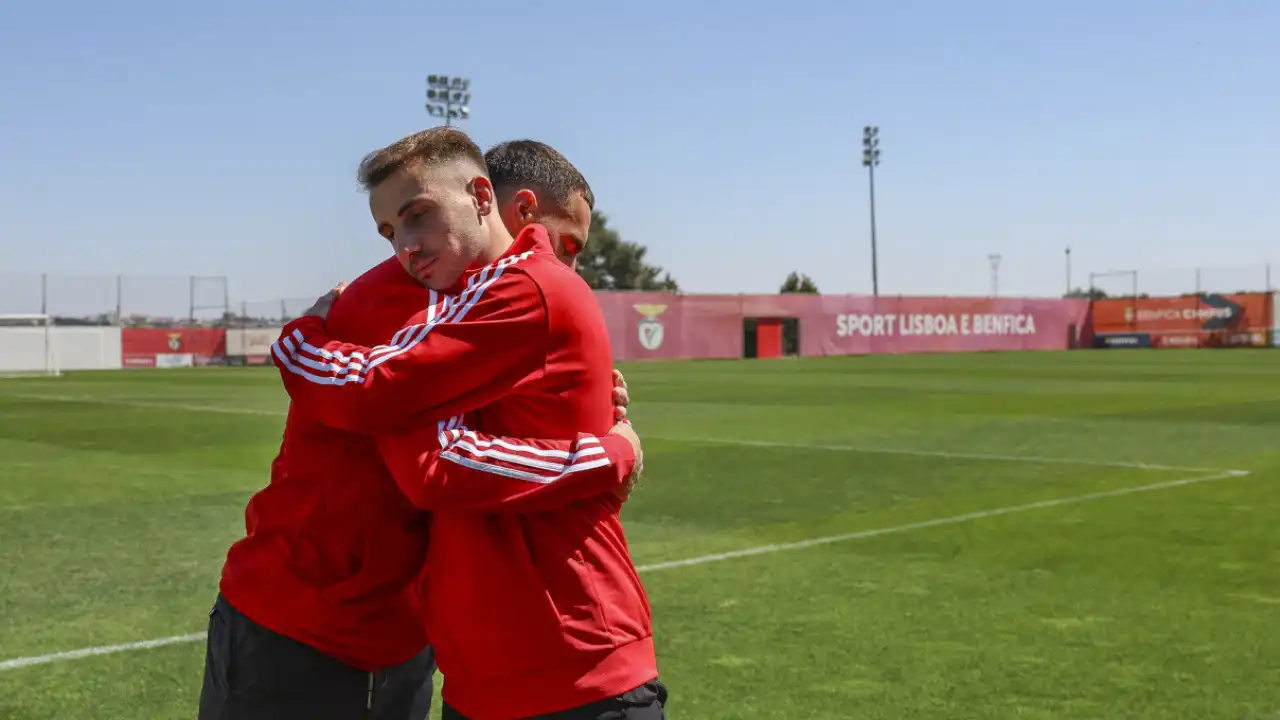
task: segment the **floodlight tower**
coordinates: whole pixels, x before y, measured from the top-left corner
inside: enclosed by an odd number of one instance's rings
[[[873,296],[878,297],[878,268],[877,251],[875,186],[874,179],[875,169],[880,163],[880,154],[878,134],[879,130],[878,126],[865,126],[863,134],[863,156],[862,165],[868,169],[869,177],[870,223],[871,255],[871,264],[873,287]]]
[[[444,118],[447,126],[451,125],[453,120],[464,120],[469,118],[470,108],[469,78],[431,74],[427,80],[428,88],[426,92],[426,109],[431,116]]]
[[[990,267],[990,296],[994,298],[998,296],[999,290],[999,270],[1002,257],[999,253],[993,253],[988,255],[988,259]]]

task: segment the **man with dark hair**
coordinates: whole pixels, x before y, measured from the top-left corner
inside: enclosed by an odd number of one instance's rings
[[[533,440],[468,431],[465,441],[452,444],[453,456],[443,461],[438,447],[415,458],[423,463],[399,474],[412,479],[398,488],[371,436],[324,426],[302,409],[292,405],[270,484],[252,498],[246,511],[247,536],[229,551],[219,597],[211,614],[200,718],[227,720],[286,717],[333,719],[422,720],[426,716],[432,666],[416,585],[425,563],[429,516],[413,506],[439,511],[500,512],[529,511],[613,492],[625,497],[637,474],[638,440],[624,424],[607,436],[581,435],[562,440]],[[433,293],[409,276],[395,257],[358,277],[329,312],[327,328],[370,345],[390,340],[411,316],[431,304]],[[484,161],[464,134],[438,133],[407,138],[395,147],[442,165]],[[367,185],[384,184],[398,169],[372,163],[372,156],[361,165],[360,181]],[[419,207],[399,218],[406,227],[429,223]],[[515,481],[512,475],[536,476],[539,482]],[[489,451],[495,447],[512,449],[503,458]],[[457,245],[474,247],[474,236]],[[616,397],[625,406],[624,389]]]
[[[602,464],[625,466],[638,461],[622,443],[601,449],[614,418],[612,360],[604,318],[589,286],[555,256],[547,231],[539,224],[526,225],[514,239],[501,221],[496,186],[473,153],[453,151],[460,131],[437,129],[396,143],[367,157],[360,173],[370,192],[370,209],[380,233],[390,240],[404,269],[431,290],[430,303],[384,345],[372,346],[336,341],[325,319],[336,292],[322,298],[312,313],[288,325],[274,354],[294,407],[332,428],[374,435],[399,486],[414,501],[448,489],[439,468],[453,463],[511,479],[508,497],[521,498],[547,483],[559,486],[525,507],[490,515],[432,507],[425,599],[426,620],[446,682],[444,718],[487,720],[530,718],[662,718],[666,691],[658,680],[648,600],[625,546],[618,493],[602,492],[577,500],[574,476]],[[481,441],[470,424],[478,415],[488,433],[577,440],[571,452],[561,454],[550,478],[509,466],[529,459],[496,442]]]
[[[541,224],[546,228],[557,256],[570,267],[576,267],[577,257],[585,247],[595,204],[594,194],[583,175],[559,152],[545,143],[529,140],[516,140],[498,144],[485,153],[485,161],[498,197],[504,223],[509,228],[519,228],[531,223]]]

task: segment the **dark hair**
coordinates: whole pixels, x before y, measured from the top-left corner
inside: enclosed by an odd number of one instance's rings
[[[473,161],[481,171],[485,171],[485,160],[478,146],[462,130],[447,126],[432,128],[410,135],[365,156],[359,165],[358,180],[362,187],[367,191],[379,185],[396,172],[413,163],[420,162],[431,165],[462,159]]]
[[[559,152],[545,143],[527,139],[503,142],[489,149],[483,156],[495,188],[530,189],[553,198],[563,206],[567,207],[573,193],[581,193],[590,208],[594,209],[595,199],[591,189],[581,172]]]

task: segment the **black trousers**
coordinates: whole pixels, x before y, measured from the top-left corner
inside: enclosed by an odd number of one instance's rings
[[[430,648],[404,664],[372,673],[347,665],[311,647],[258,625],[219,596],[210,614],[205,670],[198,720],[426,720],[431,702],[432,676],[435,668]]]
[[[514,720],[665,720],[664,706],[666,705],[668,693],[664,685],[658,680],[654,680],[629,692],[615,698],[568,710],[526,719],[511,719]],[[467,718],[445,702],[442,707],[442,720],[467,720]]]

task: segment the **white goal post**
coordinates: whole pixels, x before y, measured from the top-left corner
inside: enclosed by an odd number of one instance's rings
[[[0,314],[0,377],[20,375],[41,375],[56,376],[61,375],[53,333],[54,321],[51,316],[40,314]]]

